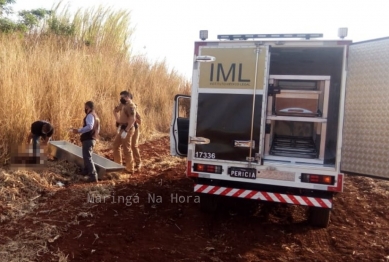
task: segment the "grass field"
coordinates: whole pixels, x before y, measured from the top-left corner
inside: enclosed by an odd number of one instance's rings
[[[125,11],[113,11],[108,8],[81,10],[71,16],[66,6],[62,7],[59,3],[53,16],[45,20],[40,28],[27,34],[16,33],[0,35],[0,159],[6,161],[12,145],[25,142],[32,122],[41,119],[49,120],[55,126],[54,140],[69,140],[68,127],[81,127],[84,116],[84,103],[89,100],[94,101],[102,122],[101,132],[102,138],[111,138],[115,133],[115,123],[112,110],[119,102],[119,91],[126,90],[131,92],[142,116],[142,140],[147,139],[156,131],[166,132],[169,127],[173,98],[176,93],[188,93],[190,83],[175,71],[169,71],[165,61],[151,63],[146,56],[132,56],[131,45],[131,37],[134,31],[130,25],[130,13]]]

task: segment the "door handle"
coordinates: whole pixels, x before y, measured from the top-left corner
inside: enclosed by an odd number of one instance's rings
[[[254,140],[250,141],[251,140],[242,141],[244,140],[235,140],[234,142],[234,146],[237,147],[245,147],[250,148],[251,146],[254,150],[255,146],[255,142]]]
[[[210,142],[210,140],[206,138],[202,137],[190,137],[189,140],[190,143],[197,144],[209,144]]]
[[[312,111],[302,108],[286,108],[278,111],[285,113],[287,112],[296,113],[313,113]]]
[[[212,62],[216,60],[216,58],[212,56],[196,56],[195,61],[200,62]]]

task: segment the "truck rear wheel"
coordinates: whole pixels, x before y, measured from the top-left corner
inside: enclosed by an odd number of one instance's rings
[[[200,210],[206,213],[212,213],[216,211],[218,206],[218,199],[216,195],[206,194],[200,194]]]
[[[316,227],[325,228],[328,226],[330,219],[331,209],[314,207],[310,207],[309,210],[309,221],[311,225]]]

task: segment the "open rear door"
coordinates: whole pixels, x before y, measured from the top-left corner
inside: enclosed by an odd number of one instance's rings
[[[389,179],[389,37],[351,44],[349,48],[348,70],[345,99],[345,109],[342,146],[341,167],[341,171],[350,174],[356,174],[380,178]]]
[[[192,102],[198,104],[197,110],[194,116],[196,120],[195,133],[190,142],[199,138],[206,139],[210,142],[200,144],[195,142],[193,158],[205,158],[218,161],[233,161],[245,163],[260,163],[260,156],[257,152],[262,152],[263,145],[264,119],[263,115],[266,103],[269,46],[229,45],[222,45],[203,46],[200,50],[200,55],[197,60],[203,57],[212,57],[214,61],[206,63],[201,63],[198,81],[194,83],[198,90],[197,96],[192,96]]]
[[[176,156],[187,156],[188,144],[189,125],[190,103],[190,96],[184,95],[175,95],[174,101],[172,119],[170,130],[170,151],[171,155]]]

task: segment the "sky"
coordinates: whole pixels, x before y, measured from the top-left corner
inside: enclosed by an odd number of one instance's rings
[[[208,30],[208,40],[217,40],[217,34],[270,34],[293,33],[324,33],[324,39],[337,39],[338,27],[348,27],[348,34],[346,38],[355,42],[389,36],[387,28],[387,10],[384,0],[284,0],[153,0],[64,0],[63,4],[69,4],[72,10],[102,5],[116,9],[122,9],[131,11],[131,27],[135,27],[132,43],[136,55],[143,55],[152,61],[161,61],[165,60],[170,69],[173,69],[191,81],[194,41],[199,41],[199,30]],[[17,0],[13,7],[14,11],[42,8],[50,9],[58,1],[48,0]]]

